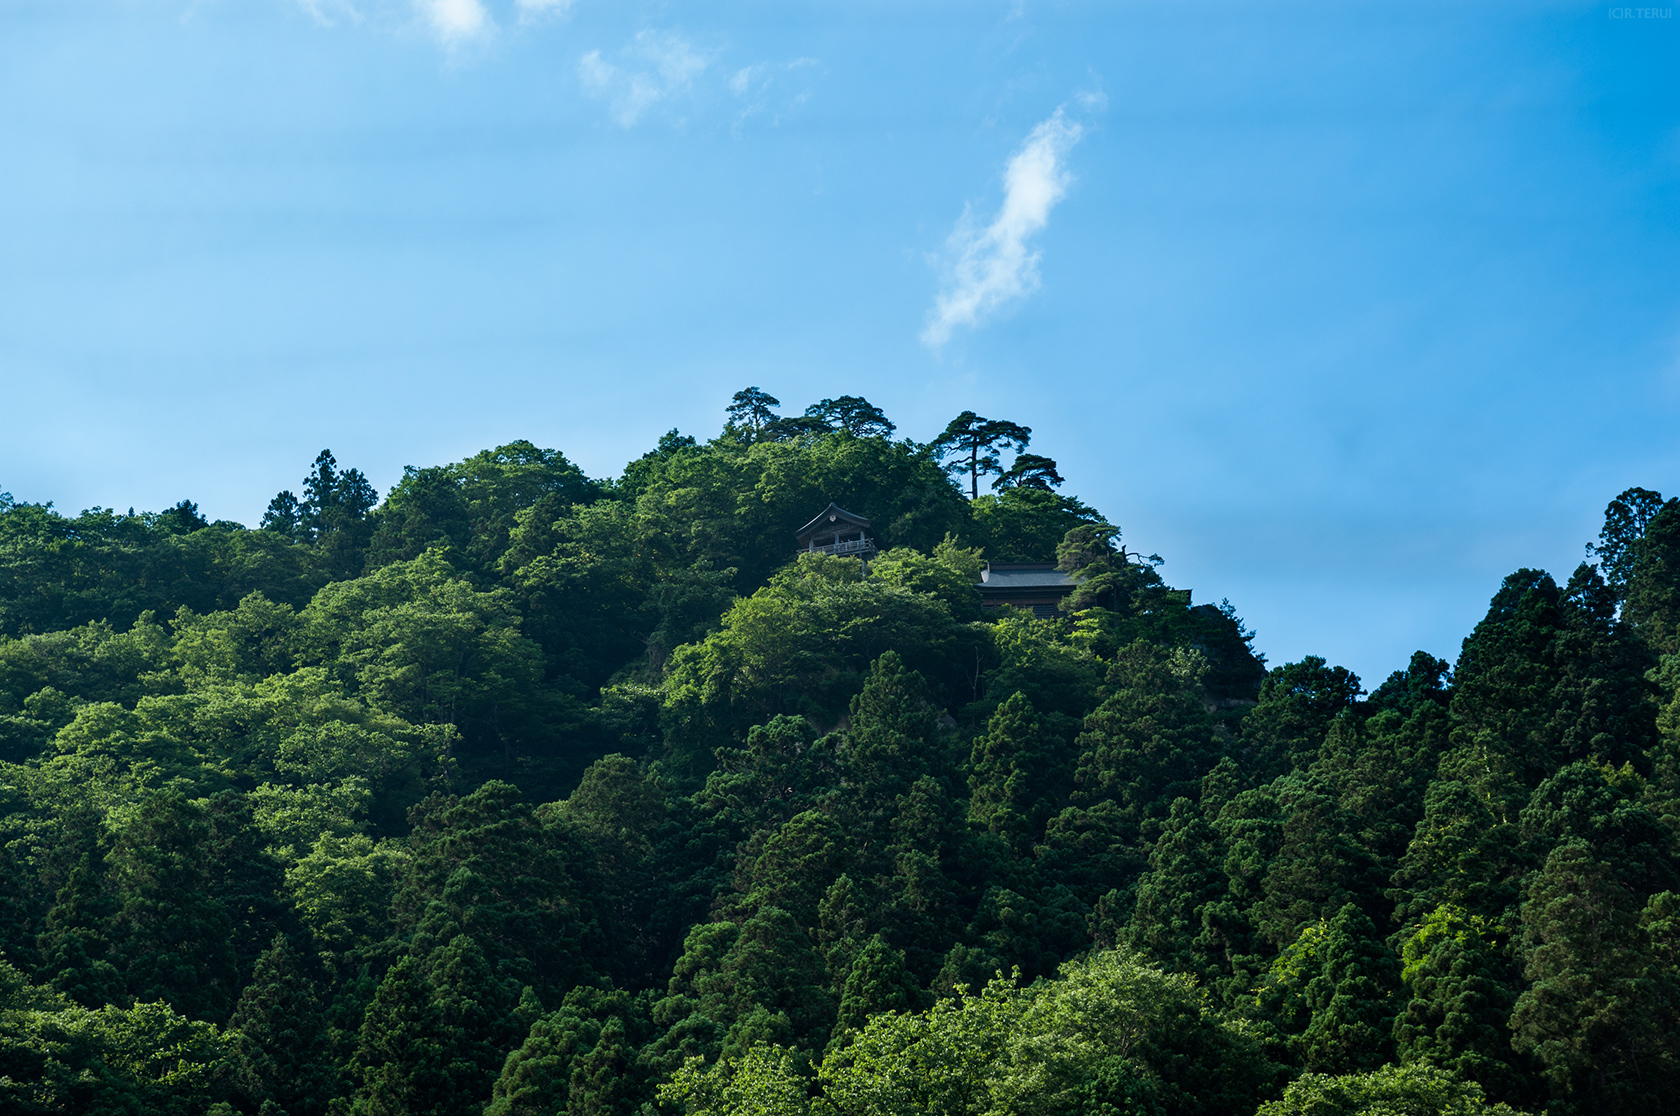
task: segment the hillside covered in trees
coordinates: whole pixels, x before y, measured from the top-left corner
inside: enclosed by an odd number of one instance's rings
[[[206,521],[190,501],[154,514],[0,501],[0,1104],[6,1112],[290,1116],[635,1116],[652,1112],[797,1114],[1664,1113],[1680,1111],[1680,504],[1635,488],[1610,503],[1602,536],[1563,581],[1531,568],[1507,576],[1452,664],[1422,652],[1374,686],[1316,657],[1267,669],[1230,604],[1196,603],[1095,510],[1063,494],[1055,460],[1029,451],[1030,429],[966,412],[930,444],[906,440],[864,399],[821,400],[796,417],[749,388],[709,442],[671,432],[612,480],[588,478],[560,453],[518,441],[449,465],[410,469],[385,496],[323,451],[299,489],[276,494],[260,527]],[[974,585],[985,560],[1056,560],[1077,584],[1058,616],[983,611]],[[873,561],[793,552],[793,532],[832,500],[872,520],[881,552]]]

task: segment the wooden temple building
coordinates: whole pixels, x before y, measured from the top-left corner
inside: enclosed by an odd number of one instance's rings
[[[981,580],[975,586],[981,597],[983,610],[994,611],[1005,604],[1029,610],[1042,619],[1052,617],[1076,584],[1052,562],[989,562],[981,573]],[[878,553],[869,519],[846,510],[831,502],[825,510],[795,533],[800,552],[855,556],[866,562]]]
[[[981,596],[983,610],[994,611],[1004,604],[1031,610],[1035,616],[1043,619],[1052,617],[1076,584],[1066,573],[1058,570],[1055,562],[988,562],[981,574],[981,582],[976,586]]]
[[[875,541],[871,536],[872,521],[848,511],[831,502],[826,509],[796,533],[799,550],[809,553],[824,553],[859,557],[866,561],[877,553]]]

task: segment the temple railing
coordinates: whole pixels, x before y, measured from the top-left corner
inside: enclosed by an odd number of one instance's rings
[[[874,552],[876,548],[874,541],[868,538],[859,540],[847,540],[832,544],[811,547],[810,552],[840,555],[849,555],[867,552]]]

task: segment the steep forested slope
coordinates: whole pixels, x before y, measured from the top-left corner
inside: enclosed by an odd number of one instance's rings
[[[1316,657],[1266,670],[1230,605],[1196,604],[1060,485],[1054,460],[1023,452],[1030,430],[964,413],[931,445],[892,440],[893,426],[863,399],[823,400],[795,418],[749,389],[711,442],[669,434],[613,481],[587,479],[559,453],[520,442],[406,475],[382,502],[363,476],[322,453],[300,490],[276,495],[260,529],[206,522],[191,503],[141,515],[0,501],[0,1093],[10,1112],[352,1113],[931,1112],[1484,1112],[1508,1105],[1580,1113],[1680,1109],[1680,502],[1635,488],[1613,502],[1593,557],[1562,584],[1536,569],[1507,577],[1453,665],[1421,652],[1375,688]],[[973,583],[984,560],[1057,560],[1079,583],[1059,616],[983,612]],[[791,553],[793,532],[832,499],[872,520],[883,553],[873,561]]]

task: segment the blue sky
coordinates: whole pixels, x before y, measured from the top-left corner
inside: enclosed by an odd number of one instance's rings
[[[386,489],[406,464],[437,464],[520,436],[561,449],[595,475],[611,475],[669,427],[711,435],[733,390],[757,384],[796,410],[822,396],[862,393],[920,440],[965,408],[1025,423],[1081,495],[1204,600],[1232,599],[1273,663],[1320,653],[1376,683],[1417,647],[1451,658],[1505,572],[1530,564],[1568,575],[1612,495],[1632,484],[1680,491],[1680,23],[1613,6],[1557,3],[743,2],[680,5],[629,0],[0,0],[0,385],[9,419],[0,447],[0,489],[61,507],[157,508],[190,497],[209,515],[252,523],[323,445]]]

